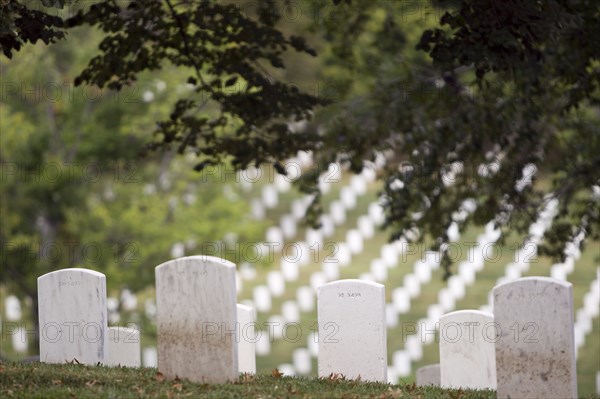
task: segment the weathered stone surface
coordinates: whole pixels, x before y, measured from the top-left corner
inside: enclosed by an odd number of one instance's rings
[[[112,366],[139,367],[141,366],[141,354],[140,335],[139,330],[133,328],[123,327],[108,327],[108,360],[107,365]]]
[[[497,398],[577,398],[577,387],[573,323],[573,310],[572,287],[570,283],[546,277],[528,277],[498,285],[493,289],[494,301],[494,317],[499,336],[496,345],[497,381]]]
[[[492,314],[487,313],[476,310],[462,310],[446,314],[441,317],[439,326],[440,330],[439,340],[440,362],[440,379],[441,387],[449,388],[496,389],[495,334],[494,318]],[[488,329],[491,336],[487,337]]]
[[[202,255],[181,258],[169,261],[156,267],[157,326],[158,344],[158,370],[170,379],[178,377],[201,383],[222,383],[236,380],[238,376],[238,358],[236,336],[236,322],[237,318],[235,276],[235,265],[227,260],[215,257]]]
[[[429,385],[436,386],[440,386],[440,364],[433,364],[421,367],[416,371],[416,386],[425,386]]]
[[[38,278],[38,295],[40,339],[40,361],[48,363],[64,363],[76,361],[88,365],[105,364],[108,359],[107,342],[107,318],[106,285],[105,275],[96,271],[80,268],[70,268],[48,273]]]
[[[387,359],[385,309],[385,289],[383,285],[376,283],[358,280],[340,280],[323,285],[318,288],[318,316],[319,336],[318,375],[325,378],[331,374],[342,374],[348,378],[355,379],[360,377],[364,381],[387,382]]]

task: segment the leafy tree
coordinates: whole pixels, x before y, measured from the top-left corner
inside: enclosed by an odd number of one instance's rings
[[[298,150],[313,150],[318,167],[304,176],[299,188],[315,194],[314,210],[318,210],[317,176],[327,163],[338,160],[348,163],[354,172],[381,152],[388,158],[382,174],[387,221],[394,239],[410,230],[423,232],[417,238],[433,237],[436,247],[447,241],[446,232],[453,214],[467,198],[473,198],[478,206],[473,216],[461,222],[461,227],[494,219],[499,225],[525,231],[550,196],[559,200],[559,215],[547,239],[546,253],[561,256],[565,243],[585,230],[587,239],[599,239],[598,173],[600,163],[599,112],[599,5],[593,0],[554,0],[539,2],[476,0],[420,2],[349,0],[304,2],[301,7],[315,7],[313,33],[326,41],[321,51],[324,79],[332,78],[339,87],[334,105],[271,78],[271,68],[283,68],[288,48],[315,55],[313,51],[300,36],[282,34],[283,24],[274,1],[259,0],[253,16],[239,3],[211,1],[136,1],[120,2],[104,0],[66,20],[65,26],[93,25],[104,31],[99,53],[82,72],[77,82],[121,89],[137,79],[142,71],[163,68],[170,64],[185,71],[194,93],[176,101],[170,117],[160,122],[150,149],[175,147],[181,154],[190,151],[198,156],[197,170],[216,163],[231,162],[237,169],[266,162],[276,163]],[[307,129],[292,132],[288,122],[309,118],[315,116]],[[327,18],[322,18],[321,10],[328,9]]]
[[[190,88],[180,84],[181,74],[175,69],[168,69],[160,76],[145,73],[138,83],[118,91],[93,87],[74,87],[73,80],[95,50],[85,45],[100,42],[100,34],[88,28],[77,28],[69,39],[48,47],[36,45],[25,48],[11,61],[1,60],[2,78],[0,160],[1,164],[0,187],[0,283],[22,299],[30,296],[33,306],[33,322],[37,324],[37,276],[66,267],[87,267],[106,273],[109,292],[126,287],[136,291],[153,284],[155,266],[169,259],[174,243],[184,243],[188,254],[200,250],[202,243],[211,242],[224,246],[226,236],[236,234],[238,242],[257,241],[263,226],[249,219],[247,206],[229,182],[220,182],[220,177],[199,176],[188,159],[174,157],[174,151],[155,152],[141,161],[138,154],[154,124],[154,117],[168,115],[172,97]],[[223,200],[223,183],[230,189],[229,199]],[[223,251],[224,257],[231,257],[234,251]]]
[[[448,10],[429,8],[429,12],[441,14],[440,23],[421,31],[417,41],[411,38],[410,18],[422,27],[430,23],[423,11],[406,9],[403,3],[354,1],[340,4],[339,11],[346,24],[325,23],[322,27],[332,39],[332,47],[341,67],[356,72],[369,87],[360,94],[349,88],[349,98],[323,118],[330,158],[342,151],[356,169],[377,149],[390,155],[384,173],[387,222],[395,239],[414,227],[434,238],[434,247],[448,241],[446,232],[462,202],[468,198],[476,199],[478,207],[472,218],[462,222],[462,226],[495,220],[496,224],[526,232],[550,197],[559,200],[559,213],[551,231],[547,233],[543,252],[558,258],[564,255],[565,243],[583,232],[591,239],[599,239],[600,161],[599,103],[600,99],[599,25],[600,7],[592,1],[503,2],[463,0],[451,3]],[[414,44],[432,58],[409,52]],[[348,46],[366,39],[368,46]],[[534,177],[531,187],[521,183]]]

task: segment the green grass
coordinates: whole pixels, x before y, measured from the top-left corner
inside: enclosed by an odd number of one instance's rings
[[[262,374],[256,375],[242,375],[238,382],[225,384],[198,384],[183,380],[168,381],[154,369],[144,369],[93,367],[70,364],[65,365],[5,363],[0,365],[0,398],[128,398],[132,397],[155,398],[342,398],[459,398],[463,399],[476,398],[495,398],[495,391],[448,390],[432,387],[416,387],[412,384],[408,385],[394,385],[338,379],[295,378]]]

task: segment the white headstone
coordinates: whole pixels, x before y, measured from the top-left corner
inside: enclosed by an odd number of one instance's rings
[[[375,224],[376,225],[382,225],[385,219],[385,215],[383,209],[380,204],[376,203],[371,203],[368,208],[369,217],[372,219]]]
[[[300,311],[298,306],[296,302],[292,300],[288,300],[283,303],[281,309],[281,313],[286,323],[296,323],[300,321]]]
[[[351,187],[354,192],[358,195],[363,195],[365,194],[367,190],[367,186],[365,178],[361,175],[353,175],[351,178]]]
[[[494,288],[494,317],[500,336],[496,343],[497,381],[497,390],[498,398],[518,397],[577,398],[577,376],[576,372],[573,321],[573,304],[572,287],[570,283],[545,277],[527,277],[499,285]]]
[[[327,281],[333,281],[339,279],[339,264],[337,263],[325,262],[327,263],[323,263],[322,268],[323,272],[326,277]]]
[[[310,284],[312,289],[316,292],[316,291],[319,286],[327,283],[327,277],[325,273],[321,272],[315,272],[311,274],[310,279]]]
[[[178,243],[174,243],[171,249],[170,253],[171,257],[175,258],[182,257],[185,255],[185,247],[184,243],[180,242],[176,242]]]
[[[6,321],[17,321],[21,320],[22,316],[21,304],[18,298],[14,295],[10,295],[5,298],[4,304],[5,306],[5,313]]]
[[[438,303],[441,305],[445,312],[449,312],[455,308],[455,298],[452,293],[448,288],[442,288],[438,293]]]
[[[371,263],[370,267],[370,271],[376,281],[380,282],[384,282],[387,280],[388,274],[387,266],[382,259],[374,259]]]
[[[346,211],[343,204],[339,201],[336,200],[331,202],[329,214],[330,214],[332,219],[336,225],[340,225],[345,223],[346,221]]]
[[[306,231],[306,241],[310,248],[315,248],[319,249],[323,248],[323,235],[321,231],[316,229],[308,228]]]
[[[342,203],[345,208],[349,210],[355,208],[357,203],[356,197],[356,193],[353,191],[351,187],[343,187],[340,191],[340,198]]]
[[[448,388],[481,389],[496,389],[495,334],[490,337],[485,336],[489,329],[494,334],[494,318],[492,314],[474,310],[460,310],[443,315],[440,319],[439,351],[440,355],[441,387]]]
[[[294,248],[297,248],[297,253],[299,257],[298,261],[296,262],[301,266],[305,266],[311,263],[311,250],[306,242],[300,241],[302,242],[299,242],[295,243]]]
[[[107,301],[108,323],[117,323],[120,321],[119,306],[119,300],[116,298],[112,297],[107,297]]]
[[[261,332],[257,332],[257,337],[258,337],[255,348],[256,350],[256,354],[260,356],[266,356],[270,354],[271,349],[270,345],[271,341],[268,331],[264,330],[259,331]]]
[[[301,199],[294,199],[291,204],[291,208],[292,216],[297,220],[302,219],[305,215],[306,210],[307,208],[304,201]]]
[[[384,244],[381,248],[380,255],[381,259],[385,262],[386,266],[391,268],[397,266],[399,260],[397,248],[392,244]]]
[[[291,183],[289,178],[280,174],[276,174],[274,178],[274,183],[278,191],[283,193],[288,192],[291,187]]]
[[[244,191],[249,192],[252,188],[253,184],[250,180],[245,177],[245,171],[239,171],[236,176],[236,180],[240,185]]]
[[[388,384],[396,385],[398,382],[399,377],[394,367],[392,367],[388,366],[387,371],[387,378]]]
[[[278,227],[272,226],[267,229],[266,234],[266,241],[269,243],[274,243],[275,250],[276,249],[282,250],[280,249],[282,248],[284,241],[284,237],[282,231]]]
[[[278,366],[278,368],[279,372],[285,376],[296,376],[296,372],[294,367],[290,364],[289,363],[285,363]]]
[[[236,290],[236,294],[240,294],[241,291],[242,293],[243,285],[242,279],[241,277],[237,271],[236,272],[235,276]]]
[[[268,185],[263,186],[262,193],[262,201],[266,208],[270,209],[276,207],[278,203],[278,193],[276,187],[273,185],[268,184]]]
[[[202,383],[221,383],[238,380],[238,358],[236,338],[237,304],[235,281],[235,265],[227,260],[215,257],[202,255],[176,259],[163,263],[155,268],[156,281],[158,357],[158,369],[167,379],[183,378]]]
[[[75,359],[80,363],[89,365],[104,364],[108,361],[106,283],[105,275],[96,271],[80,268],[70,268],[48,273],[38,278],[38,295],[40,340],[40,361],[47,363],[64,363],[71,362]]]
[[[129,311],[131,312],[136,310],[137,308],[137,296],[128,289],[124,289],[121,293],[121,298],[120,298],[122,306],[122,307],[125,311]]]
[[[419,280],[417,276],[413,274],[409,273],[409,274],[405,275],[403,279],[404,286],[407,290],[411,298],[415,298],[419,296],[421,291],[421,288]]]
[[[308,333],[307,342],[307,346],[310,352],[312,357],[317,357],[318,355],[318,335],[315,331]]]
[[[11,337],[13,350],[18,353],[26,353],[28,349],[28,345],[27,330],[22,326],[18,326],[14,332]]]
[[[156,368],[158,363],[158,356],[156,347],[146,347],[143,351],[143,366],[145,367],[149,367]]]
[[[457,275],[452,275],[448,280],[448,288],[452,294],[456,299],[461,299],[464,297],[465,293],[465,285],[463,280]]]
[[[254,309],[248,306],[240,304],[237,304],[237,319],[239,335],[238,338],[238,363],[239,373],[245,373],[256,374],[256,351],[255,347],[257,339],[255,328],[255,320],[256,318]]]
[[[389,328],[393,328],[398,326],[398,313],[394,307],[393,304],[386,304],[385,312],[386,314],[386,326]]]
[[[291,239],[296,235],[297,231],[297,224],[295,219],[290,215],[286,214],[281,217],[280,221],[280,225],[281,231],[286,239]]]
[[[416,385],[419,386],[429,386],[427,385],[436,386],[440,386],[440,364],[433,364],[421,367],[416,371]]]
[[[420,260],[416,262],[415,261],[414,272],[416,276],[419,281],[419,282],[425,284],[431,281],[432,273],[432,269],[430,264]]]
[[[555,279],[566,281],[567,277],[567,271],[562,264],[556,264],[558,265],[553,265],[551,268],[551,277]]]
[[[330,192],[331,188],[331,183],[328,182],[326,178],[325,179],[321,176],[318,181],[318,186],[319,190],[322,194],[326,194]]]
[[[585,312],[588,316],[593,318],[598,316],[600,312],[600,295],[595,294],[592,290],[584,295],[584,306]],[[600,282],[597,280],[593,282],[600,286]]]
[[[139,329],[124,327],[108,327],[108,361],[107,365],[112,366],[139,367],[141,366],[141,353],[140,334]]]
[[[465,283],[465,284],[470,285],[474,283],[475,279],[476,270],[470,262],[465,261],[460,263],[458,267],[459,275],[461,278]]]
[[[429,251],[425,251],[423,260],[430,265],[432,269],[436,269],[439,268],[441,260],[441,256],[439,252],[438,251],[434,251],[428,250]]]
[[[147,300],[146,298],[144,309],[145,307],[145,315],[150,319],[155,319],[156,313],[156,304],[154,300],[155,299],[149,298]]]
[[[298,163],[299,163],[302,169],[306,169],[310,167],[313,163],[313,160],[312,151],[298,151],[297,154]]]
[[[405,348],[409,355],[411,361],[420,361],[423,356],[423,350],[422,348],[423,344],[419,335],[411,335],[406,338]]]
[[[272,342],[274,339],[279,340],[283,338],[283,332],[285,325],[285,319],[281,316],[275,315],[270,316],[265,324],[269,327],[268,333],[272,335],[270,337]]]
[[[392,303],[397,312],[401,314],[406,313],[410,310],[410,297],[409,293],[406,289],[402,287],[397,287],[392,292]]]
[[[352,379],[360,378],[364,381],[372,381],[387,382],[387,356],[385,310],[385,288],[381,284],[357,280],[341,280],[322,285],[318,290],[318,316],[319,336],[318,377],[328,377],[331,373],[340,374]]]
[[[411,362],[410,357],[408,352],[404,350],[400,350],[393,353],[393,365],[399,377],[408,377],[411,373]]]
[[[335,244],[337,247],[337,251],[334,256],[342,267],[350,265],[350,264],[352,260],[352,255],[350,250],[347,244],[343,242]]]
[[[251,264],[246,262],[246,263],[241,263],[239,272],[242,279],[247,280],[254,280],[256,277],[256,268],[252,265]]]
[[[373,182],[376,178],[376,172],[373,166],[365,166],[362,171],[361,174],[367,183],[368,182]]]
[[[310,353],[308,349],[304,348],[298,348],[293,351],[293,364],[295,369],[298,374],[302,375],[306,375],[310,373],[312,369],[312,362]]]
[[[322,233],[323,237],[331,237],[335,232],[335,224],[332,217],[328,214],[325,214],[321,215],[320,220],[321,225],[320,230]]]
[[[290,260],[282,259],[281,264],[281,269],[283,277],[286,281],[297,281],[299,277],[299,261],[295,260],[291,261]]]
[[[352,254],[360,254],[363,250],[363,238],[358,230],[353,229],[347,231],[346,236],[346,242]]]
[[[253,216],[256,220],[263,220],[265,217],[265,208],[261,201],[257,199],[253,199],[251,202],[251,212]]]
[[[256,308],[260,312],[269,312],[271,309],[272,303],[271,299],[271,295],[268,287],[263,285],[258,285],[253,288],[253,298]]]
[[[368,216],[364,215],[361,215],[357,220],[357,222],[358,228],[362,235],[365,239],[369,239],[372,238],[375,232],[375,228],[373,222]]]
[[[457,242],[460,238],[460,231],[457,223],[456,222],[452,222],[449,227],[447,231],[448,240],[451,242]]]
[[[427,311],[427,318],[431,321],[435,323],[437,323],[444,313],[444,308],[439,304],[432,304],[428,306]]]
[[[505,274],[508,279],[513,280],[517,279],[521,277],[522,277],[521,272],[520,266],[514,263],[510,263],[512,264],[507,265],[505,269]],[[566,275],[565,273],[565,277],[566,279]]]
[[[277,271],[270,271],[267,275],[267,284],[270,291],[273,297],[279,297],[284,294],[285,290],[285,283],[284,278],[281,272]]]
[[[315,295],[313,289],[307,286],[302,286],[297,289],[297,302],[299,307],[301,311],[306,312],[311,312],[314,308],[314,299]]]

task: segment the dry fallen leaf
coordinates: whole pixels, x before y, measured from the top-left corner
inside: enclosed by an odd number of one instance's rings
[[[160,382],[164,381],[165,379],[164,375],[162,373],[158,372],[157,372],[155,376],[155,379]]]
[[[276,368],[272,370],[271,375],[276,378],[280,378],[284,375]]]
[[[343,374],[339,373],[331,373],[328,377],[328,379],[332,381],[345,380],[345,376]]]

